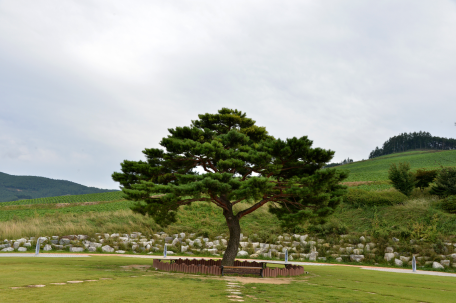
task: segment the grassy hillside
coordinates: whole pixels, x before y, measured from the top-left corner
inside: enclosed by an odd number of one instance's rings
[[[182,206],[178,214],[178,221],[167,228],[161,228],[150,218],[133,213],[130,209],[133,202],[123,200],[121,192],[47,198],[0,203],[0,238],[17,237],[24,235],[34,235],[91,234],[97,232],[129,232],[136,231],[145,232],[162,230],[168,233],[187,232],[197,232],[201,234],[219,234],[227,231],[224,218],[219,208],[209,203],[195,203],[191,206]],[[395,235],[403,237],[437,238],[435,237],[456,235],[456,215],[446,213],[439,208],[439,201],[429,196],[428,191],[415,190],[411,197],[402,205],[388,206],[373,208],[355,208],[343,203],[329,219],[326,224],[315,226],[306,225],[298,227],[297,231],[324,234],[366,233],[378,235]],[[446,166],[456,166],[456,151],[416,151],[386,156],[342,166],[338,169],[349,170],[351,174],[348,185],[371,190],[394,190],[386,179],[389,163],[410,162],[413,170],[421,168],[437,168],[441,165]],[[240,220],[242,231],[246,234],[256,233],[260,238],[265,240],[270,236],[281,231],[279,221],[269,213],[266,206]]]
[[[72,182],[63,180],[56,180],[44,177],[28,176],[15,176],[0,172],[0,202],[21,200],[26,199],[32,199],[44,197],[48,197],[68,195],[76,195],[98,193],[109,192],[114,190],[101,189],[93,187],[89,187]]]
[[[391,163],[409,162],[413,171],[422,168],[428,168],[426,169],[439,168],[439,165],[456,167],[456,150],[446,151],[414,151],[392,154],[368,160],[356,162],[337,167],[337,169],[347,170],[350,172],[350,176],[346,181],[350,182],[357,181],[384,181],[388,179],[388,170]]]
[[[34,235],[53,234],[57,235],[70,234],[93,234],[97,232],[124,232],[129,233],[136,231],[147,233],[163,229],[150,218],[132,212],[130,208],[135,202],[123,200],[121,192],[68,196],[6,202],[0,204],[0,238],[19,237],[23,235]],[[189,206],[182,206],[178,214],[177,222],[164,230],[169,233],[186,232],[197,232],[204,235],[227,232],[225,221],[220,209],[214,205],[203,202],[199,202]],[[241,221],[242,230],[247,233],[258,233],[267,238],[271,232],[280,232],[279,221],[267,211],[267,208],[263,208],[247,216],[246,220]],[[236,208],[244,207],[243,203],[239,203]]]

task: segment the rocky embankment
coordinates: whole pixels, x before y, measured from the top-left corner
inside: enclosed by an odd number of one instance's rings
[[[322,262],[330,260],[338,262],[388,263],[399,267],[411,264],[412,255],[416,257],[418,266],[431,266],[435,268],[456,267],[456,243],[446,242],[438,243],[410,240],[406,241],[391,237],[388,241],[378,241],[368,236],[343,235],[326,239],[313,237],[308,235],[291,234],[285,234],[275,237],[274,243],[263,243],[257,240],[256,234],[249,237],[242,235],[238,256],[243,257],[267,259],[284,259],[286,250],[289,254],[289,260],[312,261],[318,261]],[[223,254],[228,241],[227,237],[223,235],[211,238],[184,233],[169,235],[162,232],[147,236],[137,232],[130,234],[97,234],[92,237],[85,235],[49,236],[39,238],[42,251],[94,252],[113,253],[143,253],[150,254],[163,252],[165,244],[169,255],[178,253],[183,255],[204,254],[219,256]],[[35,250],[37,239],[33,237],[25,237],[20,239],[12,240],[5,239],[0,246],[0,251],[5,252],[21,251],[23,252]]]

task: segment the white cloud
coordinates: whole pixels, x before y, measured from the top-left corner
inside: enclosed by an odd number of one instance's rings
[[[17,1],[0,1],[0,125],[4,134],[0,139],[1,171],[14,174],[36,174],[102,187],[116,187],[109,177],[123,159],[140,159],[142,148],[156,146],[170,127],[189,124],[199,113],[214,112],[222,107],[232,107],[245,111],[274,135],[282,138],[307,135],[319,146],[337,151],[335,160],[366,158],[371,150],[391,136],[403,132],[424,130],[440,136],[456,137],[455,121],[456,41],[453,36],[456,29],[456,4],[449,1],[329,1],[324,2],[308,1],[293,2],[273,1],[180,1],[176,2],[122,1]]]

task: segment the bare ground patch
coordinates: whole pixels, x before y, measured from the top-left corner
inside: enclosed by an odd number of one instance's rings
[[[127,266],[119,266],[122,268],[126,270],[131,270],[133,269],[145,271],[149,269],[150,267],[151,269],[151,265],[129,265]]]
[[[244,277],[235,277],[236,280],[244,284],[251,283],[271,284],[290,284],[293,280],[294,279],[286,278],[262,278]]]

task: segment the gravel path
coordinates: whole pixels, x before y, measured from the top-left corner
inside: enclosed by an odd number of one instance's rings
[[[368,267],[361,267],[362,269],[379,271],[390,272],[400,273],[415,274],[426,275],[439,276],[443,276],[456,277],[456,274],[450,273],[432,271],[428,271],[418,270],[415,272],[409,269],[404,269],[388,268]]]
[[[35,254],[31,253],[7,253],[9,254],[4,253],[2,254],[0,254],[0,257],[42,257],[58,258],[77,257],[89,257],[89,255],[68,254],[59,254],[45,253],[43,254],[41,253],[37,256]]]

